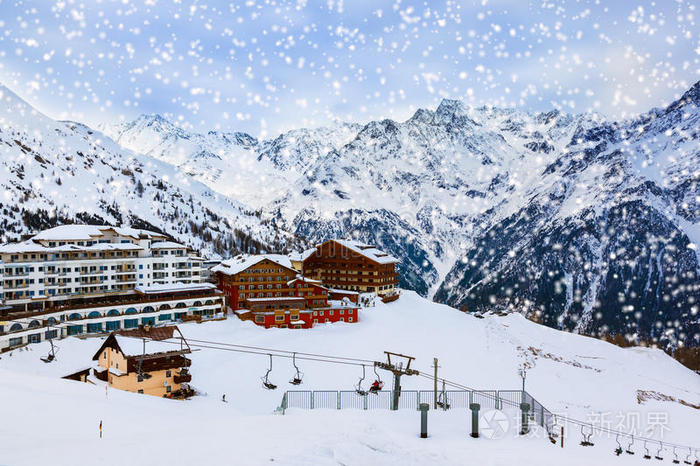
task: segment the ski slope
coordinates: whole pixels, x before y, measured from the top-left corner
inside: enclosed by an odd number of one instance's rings
[[[527,439],[514,435],[498,440],[468,438],[469,420],[466,411],[430,412],[428,440],[418,439],[419,417],[416,411],[288,410],[285,416],[273,414],[294,371],[289,360],[275,358],[270,379],[280,386],[275,392],[262,389],[260,378],[267,370],[268,356],[204,349],[192,352],[192,383],[203,395],[184,402],[148,397],[65,380],[58,377],[91,365],[91,358],[103,340],[97,338],[61,340],[57,363],[45,364],[38,359],[48,349],[43,344],[0,356],[0,394],[5,422],[0,423],[0,464],[144,464],[464,464],[504,465],[513,463],[545,465],[578,464],[640,464],[643,446],[635,444],[636,456],[614,457],[615,438],[594,436],[595,448],[581,448],[578,429],[567,429],[564,449],[552,445],[536,431]],[[384,349],[415,356],[417,369],[429,372],[433,357],[439,357],[440,376],[479,389],[519,389],[521,382],[517,372],[522,363],[528,363],[527,390],[553,412],[584,420],[607,418],[614,428],[619,414],[638,413],[642,432],[651,413],[666,413],[665,441],[696,445],[700,410],[671,401],[638,401],[638,390],[658,393],[700,406],[700,377],[656,349],[622,349],[600,341],[543,327],[514,314],[479,319],[405,291],[398,301],[362,310],[358,324],[327,324],[307,330],[263,329],[231,317],[226,321],[179,326],[187,338],[368,359],[381,359]],[[351,390],[362,372],[360,367],[299,360],[305,383],[296,389]],[[403,377],[403,389],[432,389],[431,381],[417,377]],[[104,422],[104,439],[98,439],[99,420]],[[388,373],[382,373],[388,389],[391,385]],[[228,403],[219,401],[225,392]],[[673,459],[670,449],[663,456]]]

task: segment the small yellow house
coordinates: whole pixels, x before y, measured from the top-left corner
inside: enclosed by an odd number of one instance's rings
[[[148,327],[111,333],[92,359],[97,361],[96,375],[99,379],[107,382],[109,386],[117,389],[163,397],[178,398],[189,396],[194,393],[188,384],[192,380],[187,368],[191,365],[191,360],[183,356],[191,352],[189,347],[176,326],[153,328]],[[180,337],[174,337],[175,330],[179,333]]]

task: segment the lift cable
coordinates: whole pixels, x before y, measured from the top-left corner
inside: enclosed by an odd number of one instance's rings
[[[188,342],[196,342],[189,345],[195,348],[215,349],[232,352],[270,356],[293,359],[296,352],[296,359],[310,361],[356,366],[363,366],[362,362],[374,364],[373,360],[339,356],[300,352],[270,348],[211,341],[207,340],[187,339]],[[655,439],[635,436],[629,433],[601,426],[597,426],[591,423],[560,415],[551,415],[557,420],[562,420],[578,426],[585,426],[603,432],[632,438],[636,441],[645,441],[676,448],[698,450],[698,448],[686,445],[676,444]],[[494,400],[498,399],[500,403],[519,408],[519,403],[510,400],[499,398],[489,393],[445,379],[440,379],[448,386],[459,389],[479,393],[486,397]],[[434,380],[433,375],[418,370],[418,375],[427,379]],[[174,341],[160,340],[167,343],[180,343]]]

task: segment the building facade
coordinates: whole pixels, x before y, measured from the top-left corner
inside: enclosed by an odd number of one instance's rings
[[[177,316],[219,312],[224,309],[223,295],[215,290],[213,285],[202,283],[201,267],[202,259],[188,251],[185,246],[169,241],[165,235],[151,231],[111,226],[65,225],[43,231],[24,241],[0,246],[0,351],[29,343],[76,334],[110,331],[134,325],[134,321],[162,321],[177,320]],[[177,312],[168,311],[176,306],[180,307]],[[133,316],[144,313],[143,317]]]
[[[223,293],[211,283],[191,284],[155,285],[151,287],[139,287],[133,293],[105,298],[101,302],[91,299],[89,304],[77,304],[47,308],[43,311],[33,311],[16,313],[5,310],[0,318],[0,351],[6,350],[32,343],[37,343],[50,339],[58,339],[73,335],[105,333],[119,330],[136,328],[140,325],[157,325],[181,321],[191,318],[206,318],[225,312],[225,301]]]
[[[147,287],[157,284],[186,283],[201,283],[201,266],[203,259],[190,253],[184,245],[168,241],[164,235],[151,231],[120,227],[79,225],[64,225],[43,231],[26,241],[0,245],[0,290],[3,305],[16,307],[23,306],[25,310],[42,309],[52,304],[88,297],[106,296],[132,291],[138,286]]]
[[[138,393],[164,397],[186,397],[191,391],[189,384],[191,377],[188,369],[192,363],[185,355],[191,352],[189,346],[176,327],[165,327],[153,329],[146,326],[135,330],[115,332],[108,337],[92,359],[98,363],[95,371],[97,378],[106,382],[112,388]],[[179,333],[179,338],[175,337],[175,332]]]
[[[303,275],[320,281],[326,286],[332,289],[345,290],[360,292],[373,292],[383,297],[396,294],[395,285],[399,282],[395,267],[398,260],[373,246],[355,241],[345,240],[330,240],[318,245],[313,251],[307,251],[295,257],[295,263]]]
[[[314,323],[329,322],[357,322],[359,317],[357,307],[353,307],[348,301],[329,301],[329,290],[318,281],[303,277],[294,269],[288,256],[269,254],[268,255],[240,256],[223,262],[214,268],[218,288],[224,292],[228,304],[240,318],[252,321],[267,328],[275,327],[286,328],[311,328]]]

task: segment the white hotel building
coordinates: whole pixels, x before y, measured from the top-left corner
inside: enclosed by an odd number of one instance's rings
[[[169,241],[165,235],[147,230],[109,226],[65,225],[43,231],[25,241],[0,246],[0,296],[2,300],[0,312],[0,350],[69,334],[98,333],[132,327],[141,324],[180,319],[186,315],[210,315],[223,309],[222,293],[202,280],[202,258],[190,253],[184,245]]]

